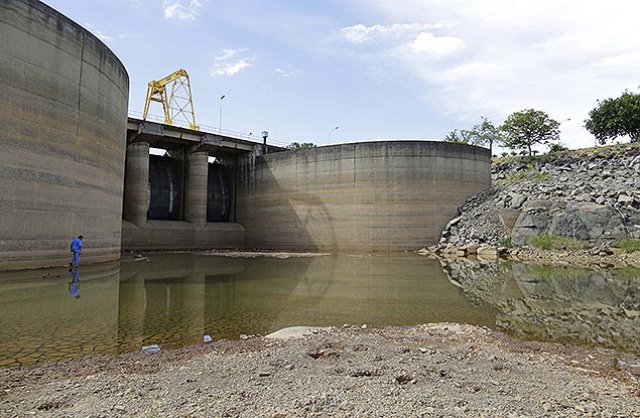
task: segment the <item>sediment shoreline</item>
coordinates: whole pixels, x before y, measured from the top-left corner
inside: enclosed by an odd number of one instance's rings
[[[455,324],[430,324],[408,327],[364,328],[357,326],[316,330],[307,336],[285,340],[258,337],[237,341],[221,341],[185,349],[94,358],[22,369],[0,369],[0,416],[90,416],[94,417],[165,416],[279,417],[324,416],[454,416],[576,416],[629,417],[640,416],[640,390],[635,357],[607,351],[549,343],[524,342],[485,328]]]

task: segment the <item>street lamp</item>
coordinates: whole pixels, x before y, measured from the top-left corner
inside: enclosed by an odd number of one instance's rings
[[[221,134],[222,118],[222,100],[225,99],[226,95],[223,94],[220,98],[219,113],[219,134]]]
[[[332,133],[340,128],[338,127],[340,126],[336,126],[336,127],[330,130],[328,136],[327,135],[327,139],[329,142]]]
[[[263,155],[266,155],[267,153],[267,142],[268,134],[270,134],[266,131],[264,131],[262,132],[263,144]]]

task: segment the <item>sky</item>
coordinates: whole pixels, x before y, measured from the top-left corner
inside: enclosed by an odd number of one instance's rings
[[[183,67],[190,75],[197,123],[246,133],[268,131],[269,137],[283,143],[312,142],[318,145],[381,139],[442,139],[451,129],[469,129],[485,115],[497,125],[514,112],[531,108],[545,111],[561,124],[561,142],[571,148],[592,146],[595,140],[584,128],[584,121],[600,99],[619,96],[625,89],[637,93],[640,83],[640,2],[630,0],[322,0],[112,0],[106,1],[44,0],[48,4],[99,36],[123,62],[130,76],[130,110],[142,112],[147,83]],[[154,104],[150,112],[161,115],[160,104]]]

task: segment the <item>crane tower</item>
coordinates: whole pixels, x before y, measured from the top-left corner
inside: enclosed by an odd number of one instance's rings
[[[151,102],[158,102],[162,104],[164,115],[164,123],[168,125],[173,125],[177,123],[187,124],[190,129],[198,130],[195,118],[195,113],[192,96],[189,76],[185,69],[180,69],[159,80],[149,81],[143,115],[143,119],[146,120]]]

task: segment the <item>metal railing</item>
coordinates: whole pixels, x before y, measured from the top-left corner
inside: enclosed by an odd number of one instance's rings
[[[247,133],[225,129],[222,129],[208,125],[198,123],[199,131],[207,133],[216,134],[236,139],[240,139],[261,144],[264,140],[258,135],[254,135]],[[285,147],[289,144],[286,141],[276,140],[269,138],[267,140],[267,144],[281,147]],[[164,118],[160,116],[149,114],[146,120],[153,122],[164,124]],[[143,113],[135,110],[128,110],[128,116],[137,119],[143,119]],[[185,121],[174,121],[173,126],[176,126],[189,129],[189,124]]]

